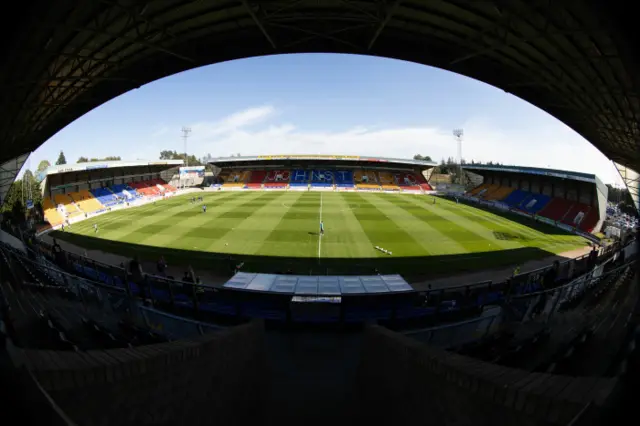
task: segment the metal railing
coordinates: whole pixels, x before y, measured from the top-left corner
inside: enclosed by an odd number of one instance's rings
[[[413,330],[404,332],[405,335],[416,339],[435,347],[446,348],[457,347],[478,340],[482,339],[496,331],[501,323],[501,316],[502,310],[497,307],[490,312],[480,317],[455,323],[442,325],[418,330]]]
[[[160,324],[168,329],[180,330],[182,325],[175,326],[171,324],[178,318],[188,317],[206,321],[217,321],[221,315],[239,320],[255,316],[265,315],[264,319],[275,319],[269,316],[278,310],[278,321],[284,316],[287,322],[293,321],[290,309],[290,295],[215,287],[174,280],[148,274],[142,283],[133,284],[125,269],[66,252],[65,272],[52,262],[53,254],[48,244],[40,244],[38,251],[43,254],[32,261],[46,270],[54,281],[68,286],[83,303],[121,315],[136,315],[152,327]],[[347,316],[356,311],[369,310],[391,311],[386,317],[373,316],[378,320],[391,322],[392,326],[403,324],[406,319],[430,316],[422,323],[429,324],[455,321],[477,316],[483,306],[504,305],[511,320],[527,321],[535,316],[538,320],[542,311],[549,318],[555,310],[547,309],[548,301],[540,302],[540,298],[556,300],[555,294],[563,293],[562,300],[581,291],[582,281],[574,280],[567,285],[543,292],[531,292],[531,285],[540,283],[549,267],[516,276],[506,281],[495,284],[490,281],[436,290],[407,292],[402,294],[378,295],[363,294],[355,295],[343,295],[337,322],[347,321]],[[565,262],[568,274],[581,273],[586,266],[585,255],[578,259]],[[151,300],[156,309],[152,311],[146,310],[144,316],[140,311],[141,300],[137,295]],[[601,250],[600,259],[606,261],[611,258],[612,248]],[[188,326],[191,330],[204,328],[199,324],[200,328]],[[482,321],[482,317],[470,321]],[[160,320],[161,313],[167,314]],[[527,296],[522,295],[523,291],[528,292]],[[211,314],[212,304],[215,312]]]
[[[124,289],[66,272],[45,258],[41,257],[35,260],[22,257],[19,253],[13,252],[14,261],[25,264],[43,274],[62,291],[68,291],[73,294],[75,299],[86,309],[103,312],[112,318],[133,319],[136,323],[145,325],[171,339],[176,339],[192,337],[223,329],[223,327],[170,314],[144,305],[143,301],[132,296]],[[11,261],[12,256],[4,256]],[[49,285],[48,289],[56,289]],[[0,250],[6,250],[1,247]]]

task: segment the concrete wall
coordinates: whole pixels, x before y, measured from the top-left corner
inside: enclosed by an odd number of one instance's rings
[[[603,406],[618,384],[617,379],[584,377],[573,377],[529,372],[508,368],[428,347],[412,339],[378,326],[370,326],[366,332],[362,360],[358,374],[359,404],[362,421],[377,424],[445,425],[537,426],[542,425],[566,425],[592,401],[586,413],[577,424],[596,420],[603,411]]]
[[[263,325],[258,321],[199,338],[133,348],[98,351],[70,352],[14,349],[13,359],[32,370],[35,377],[67,415],[78,424],[87,425],[214,424],[245,424],[261,412],[261,405],[266,388],[266,375]]]

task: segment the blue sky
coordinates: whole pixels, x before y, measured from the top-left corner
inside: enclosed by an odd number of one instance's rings
[[[60,150],[64,151],[68,162],[73,164],[80,156],[95,157],[118,155],[125,160],[154,160],[163,149],[182,150],[181,127],[192,127],[188,152],[200,157],[207,153],[216,156],[266,154],[361,154],[411,158],[416,152],[438,160],[456,155],[457,150],[451,132],[453,128],[464,127],[463,158],[468,159],[596,173],[605,183],[621,183],[613,165],[592,145],[556,119],[522,100],[486,84],[455,74],[426,66],[394,60],[352,55],[308,54],[261,57],[229,62],[201,68],[153,82],[104,104],[69,125],[32,154],[27,166],[34,169],[43,158],[54,163]]]

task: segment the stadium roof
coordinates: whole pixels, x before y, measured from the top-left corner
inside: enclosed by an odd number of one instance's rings
[[[637,18],[627,2],[619,0],[536,0],[436,1],[278,0],[200,1],[196,0],[120,1],[34,0],[13,3],[0,17],[0,86],[0,164],[30,153],[67,124],[110,99],[155,80],[184,70],[228,60],[277,53],[322,52],[366,54],[400,59],[442,68],[486,82],[533,103],[573,128],[615,162],[636,171],[640,170],[640,39],[637,35]]]
[[[294,161],[298,160],[305,161],[333,161],[356,162],[365,162],[386,163],[410,165],[423,166],[430,167],[437,166],[437,162],[411,159],[402,159],[382,157],[361,156],[349,155],[325,155],[301,154],[299,155],[271,155],[236,157],[220,157],[209,160],[209,164],[218,165],[224,163],[232,163],[261,162],[277,160],[281,160]]]
[[[136,160],[138,161],[109,161],[91,162],[72,164],[58,165],[47,168],[43,173],[43,177],[55,174],[83,171],[87,171],[110,168],[138,167],[147,166],[162,166],[164,165],[174,167],[183,165],[183,160],[168,160],[146,161]]]
[[[636,171],[632,170],[614,162],[617,169],[630,194],[637,212],[640,212],[640,175]]]
[[[516,166],[494,165],[464,165],[462,169],[476,171],[494,171],[526,174],[547,176],[565,179],[577,180],[587,182],[596,183],[597,175],[570,171],[565,171],[554,169],[549,169],[532,167]]]

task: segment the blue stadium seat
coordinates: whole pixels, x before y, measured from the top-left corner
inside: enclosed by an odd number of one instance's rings
[[[519,208],[530,213],[534,214],[541,210],[545,206],[551,201],[551,197],[541,194],[531,194],[528,198],[522,201]]]
[[[517,206],[529,196],[531,195],[529,192],[521,190],[515,190],[505,198],[505,199],[501,201],[511,207],[515,207]]]
[[[118,202],[115,195],[109,189],[105,188],[98,188],[90,190],[90,191],[97,200],[106,207],[110,207],[117,204]]]
[[[332,187],[333,183],[334,176],[332,171],[324,170],[311,170],[311,187]]]
[[[301,186],[309,184],[310,178],[311,173],[307,170],[302,170],[298,169],[296,170],[292,170],[290,176],[290,186]]]
[[[334,178],[335,183],[337,187],[353,187],[355,184],[354,180],[353,171],[347,170],[337,171],[333,172]]]
[[[120,185],[115,185],[111,187],[112,192],[113,190],[114,195],[118,197],[119,198],[132,198],[136,196],[137,195],[136,190],[132,188],[125,184],[118,184]],[[126,191],[125,190],[131,195],[131,197],[127,197],[125,193],[122,191]]]

